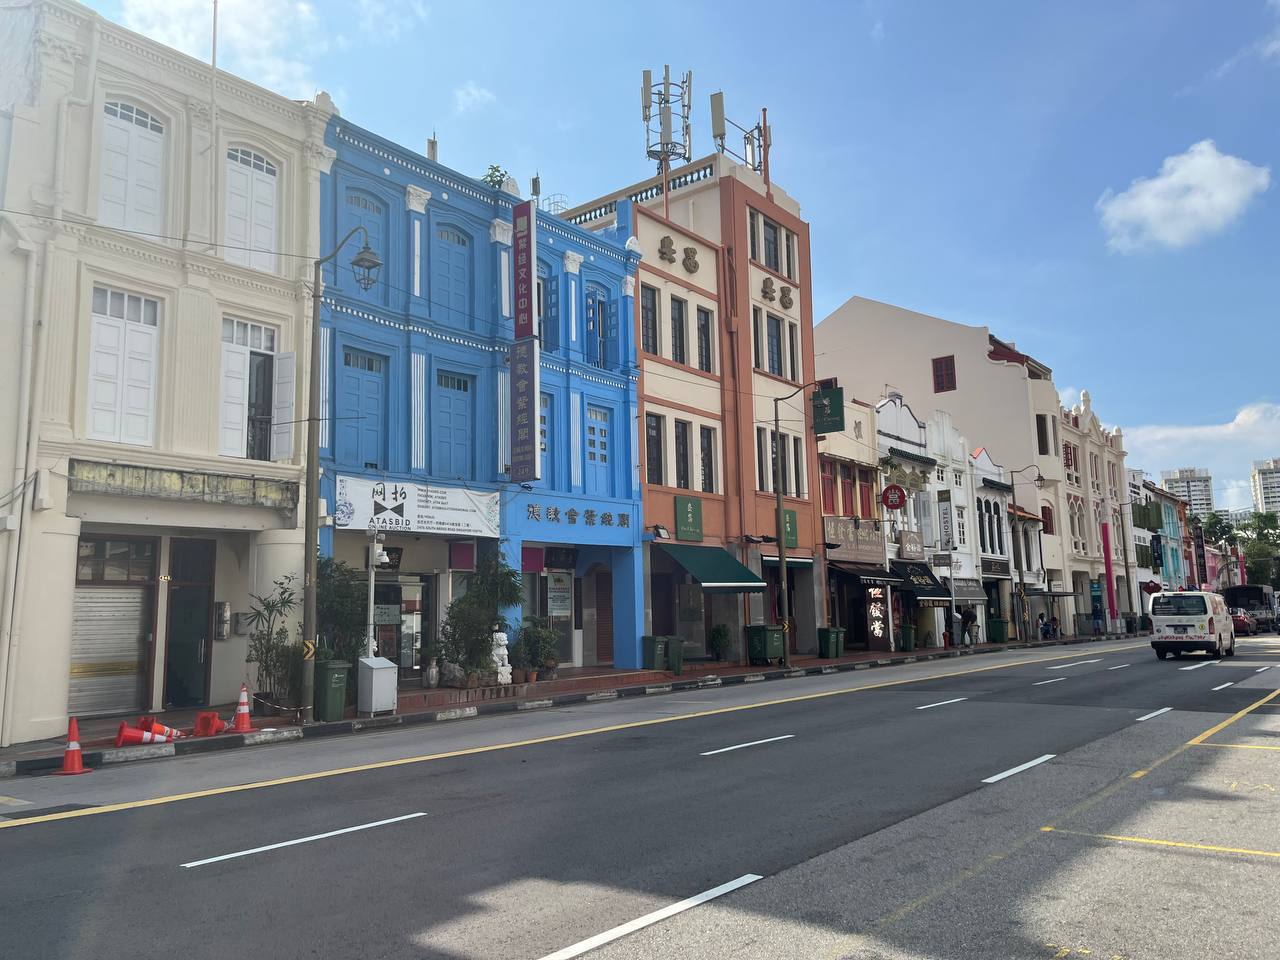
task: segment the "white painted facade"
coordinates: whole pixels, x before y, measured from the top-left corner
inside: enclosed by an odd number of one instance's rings
[[[1263,460],[1253,461],[1251,472],[1251,487],[1255,512],[1280,512],[1280,457]]]
[[[180,701],[227,703],[250,676],[244,632],[200,619],[204,606],[247,612],[251,593],[268,593],[277,577],[302,574],[301,488],[304,429],[309,258],[316,255],[319,175],[331,159],[322,137],[332,106],[327,97],[300,104],[220,72],[215,82],[208,65],[140,37],[67,0],[40,0],[5,12],[14,43],[35,53],[17,83],[8,80],[0,105],[0,196],[12,214],[0,214],[0,296],[22,320],[0,330],[0,383],[19,413],[0,425],[0,488],[21,488],[3,508],[0,555],[3,595],[0,647],[0,744],[62,735],[68,714],[152,711]],[[115,598],[133,621],[102,619],[104,598]],[[174,657],[191,661],[180,677]]]

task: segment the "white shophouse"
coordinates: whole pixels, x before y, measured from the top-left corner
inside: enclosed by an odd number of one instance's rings
[[[229,702],[248,675],[244,618],[252,594],[270,592],[274,579],[302,572],[303,357],[310,303],[305,281],[316,249],[319,175],[330,159],[322,138],[331,102],[300,103],[264,90],[115,25],[83,6],[64,0],[41,0],[5,10],[8,79],[0,94],[0,197],[7,212],[0,215],[0,296],[12,319],[0,328],[0,389],[10,415],[0,421],[0,586],[0,744],[60,736],[68,718]]]

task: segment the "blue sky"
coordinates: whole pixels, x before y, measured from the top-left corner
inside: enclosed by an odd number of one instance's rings
[[[374,0],[221,0],[220,65],[294,97],[326,89],[351,120],[419,150],[434,128],[444,163],[474,175],[499,162],[524,184],[539,169],[545,193],[565,193],[574,204],[649,174],[637,101],[641,69],[694,70],[694,153],[710,152],[707,95],[724,90],[730,116],[742,122],[767,105],[774,133],[773,176],[801,204],[812,227],[816,318],[854,293],[992,329],[1051,366],[1064,392],[1088,388],[1104,421],[1126,427],[1132,464],[1149,470],[1199,464],[1215,470],[1218,500],[1240,505],[1250,459],[1280,454],[1280,386],[1273,384],[1280,291],[1280,0],[1036,3],[872,0],[791,4],[779,29],[775,4],[694,2],[667,8],[614,4],[488,2],[482,5]],[[201,57],[208,54],[209,0],[116,0],[93,4],[113,18]]]

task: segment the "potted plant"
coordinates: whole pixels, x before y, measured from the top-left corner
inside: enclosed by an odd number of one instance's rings
[[[543,618],[527,618],[520,630],[520,645],[529,665],[530,682],[535,681],[540,675],[544,679],[553,679],[558,666],[556,637],[548,621]]]
[[[523,684],[527,682],[528,662],[524,646],[518,635],[508,647],[508,657],[512,672],[512,684]]]
[[[266,595],[250,595],[251,603],[248,618],[251,629],[245,662],[255,664],[254,711],[260,715],[275,715],[275,705],[288,693],[292,658],[289,628],[285,622],[297,606],[298,598],[293,584],[296,577],[288,575],[274,580],[274,590]]]
[[[708,634],[707,642],[715,661],[723,661],[728,651],[730,643],[730,635],[729,628],[724,624],[716,624]]]
[[[519,604],[522,598],[519,576],[494,549],[478,559],[476,570],[468,577],[467,592],[450,603],[442,629],[441,654],[446,664],[456,668],[442,671],[455,685],[460,674],[463,687],[478,687],[481,674],[493,674],[494,633],[505,630],[507,625],[502,610]]]

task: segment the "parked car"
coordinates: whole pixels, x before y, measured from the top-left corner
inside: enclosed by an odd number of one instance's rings
[[[1255,635],[1258,631],[1258,620],[1248,611],[1242,608],[1233,608],[1231,614],[1234,628],[1237,635]]]
[[[1151,611],[1153,630],[1151,645],[1158,658],[1163,660],[1170,655],[1180,658],[1185,652],[1202,651],[1214,657],[1233,656],[1234,652],[1235,629],[1233,619],[1222,596],[1216,593],[1193,591],[1160,592],[1153,596]]]

